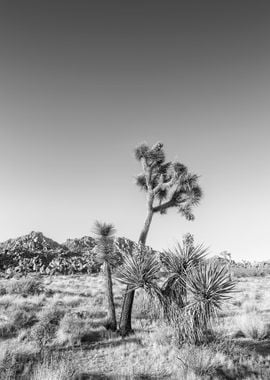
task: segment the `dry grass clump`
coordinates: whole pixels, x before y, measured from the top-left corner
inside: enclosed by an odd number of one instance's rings
[[[59,325],[60,321],[63,317],[65,313],[63,309],[56,307],[48,307],[40,312],[38,316],[38,321],[31,329],[29,338],[37,343],[39,346],[43,346],[49,343],[54,337]]]
[[[32,365],[33,359],[38,352],[38,350],[35,344],[28,342],[21,342],[19,345],[16,339],[5,348],[1,350],[0,359],[0,380],[10,380],[14,379],[21,378],[20,375],[30,370]]]
[[[194,375],[198,376],[200,379],[213,378],[218,375],[219,368],[223,366],[226,360],[226,356],[221,352],[216,352],[207,346],[197,346],[190,345],[184,346],[179,351],[178,360],[179,358],[179,363],[183,371],[184,378],[188,378]]]
[[[107,332],[105,328],[99,323],[94,322],[91,318],[85,319],[81,317],[77,314],[66,314],[60,322],[59,327],[56,334],[56,342],[59,344],[63,344],[67,343],[70,345],[79,345],[83,343],[93,343],[99,341],[103,339],[107,336]]]
[[[232,327],[235,332],[235,336],[249,338],[258,340],[262,340],[270,337],[270,330],[268,325],[263,319],[261,315],[255,311],[251,312],[240,315],[235,316],[232,321]]]
[[[12,294],[19,294],[27,296],[30,295],[39,294],[43,292],[44,291],[44,287],[42,281],[37,277],[26,277],[28,278],[15,279],[11,279],[6,286],[6,289],[7,293]]]
[[[6,295],[7,293],[7,291],[5,287],[1,285],[0,286],[0,296]]]
[[[53,304],[66,307],[70,307],[73,308],[78,306],[84,301],[83,298],[77,295],[64,295],[64,296],[58,293],[55,293],[50,300],[50,303]]]
[[[0,323],[0,337],[4,338],[11,337],[18,333],[21,329],[26,328],[30,326],[36,321],[36,317],[34,312],[32,310],[28,310],[22,307],[19,307],[15,305],[15,307],[9,309],[8,312],[8,318],[7,316],[5,322]]]
[[[149,341],[154,344],[161,345],[174,345],[176,337],[175,336],[175,332],[173,328],[167,324],[163,322],[162,322],[155,325],[153,331],[149,333]]]
[[[270,379],[270,363],[269,358],[265,359],[249,349],[241,347],[235,342],[228,340],[222,341],[224,342],[218,341],[206,346],[204,345],[200,346],[186,345],[181,347],[178,357],[183,373],[181,379],[249,379],[255,380]]]
[[[156,300],[150,297],[144,290],[140,289],[139,288],[135,294],[135,296],[133,310],[133,317],[136,319],[144,320],[148,320],[149,322],[156,321],[161,318],[160,317],[160,306]]]
[[[51,360],[44,360],[39,363],[35,365],[30,376],[29,380],[63,380],[72,379],[75,372],[74,368],[71,361],[61,360],[55,360],[49,359]]]
[[[6,338],[10,337],[14,334],[14,330],[12,325],[11,323],[7,321],[8,322],[1,322],[0,325],[0,338]]]

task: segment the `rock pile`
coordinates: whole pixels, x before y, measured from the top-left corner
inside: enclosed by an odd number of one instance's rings
[[[85,236],[81,238],[69,239],[67,239],[63,244],[64,247],[73,252],[81,252],[90,251],[94,248],[96,244],[95,239],[89,236]]]
[[[6,251],[13,252],[19,250],[26,250],[30,252],[43,251],[45,252],[50,250],[61,249],[66,249],[62,245],[53,240],[46,237],[40,232],[31,231],[28,235],[21,236],[15,239],[10,239],[0,244],[0,251]]]
[[[25,274],[30,272],[34,272],[44,274],[52,274],[59,273],[63,274],[82,273],[91,273],[100,270],[100,264],[96,263],[94,259],[94,255],[92,251],[95,244],[94,238],[88,237],[84,237],[81,239],[68,239],[69,245],[59,243],[46,237],[40,232],[31,231],[28,235],[19,237],[15,239],[10,239],[0,244],[0,271],[4,272],[10,276],[17,273]]]
[[[55,274],[95,273],[99,271],[102,263],[96,260],[96,242],[94,238],[87,236],[75,239],[68,239],[65,243],[61,244],[44,236],[41,232],[32,231],[27,235],[19,237],[15,239],[10,239],[0,244],[0,271],[11,277],[15,274],[26,274],[30,272],[52,275]],[[137,243],[125,238],[117,237],[114,242],[114,259],[112,263],[115,268],[121,265],[124,256],[132,252]]]

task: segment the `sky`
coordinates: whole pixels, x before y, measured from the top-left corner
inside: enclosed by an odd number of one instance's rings
[[[196,243],[205,243],[212,255],[228,250],[236,260],[270,260],[269,204],[270,184],[269,168],[270,114],[270,7],[268,1],[193,1],[117,1],[56,0],[52,1],[12,1],[2,0],[0,8],[0,241],[26,234],[35,229],[60,242],[70,238],[92,235],[92,228],[95,220],[114,223],[118,235],[137,240],[143,225],[146,212],[145,195],[134,185],[134,176],[142,171],[133,155],[134,147],[145,140],[151,145],[158,141],[163,141],[168,160],[176,159],[187,165],[190,171],[199,175],[204,195],[200,205],[194,210],[196,220],[189,222],[171,209],[166,216],[155,215],[149,233],[147,243],[156,249],[172,248],[188,232],[194,234]]]

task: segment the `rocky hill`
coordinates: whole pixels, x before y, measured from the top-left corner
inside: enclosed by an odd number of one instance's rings
[[[33,231],[28,234],[14,239],[10,239],[4,242],[0,243],[0,251],[5,251],[14,252],[20,250],[26,250],[30,252],[42,251],[46,252],[47,251],[61,249],[66,249],[66,247],[51,239],[44,236],[41,232],[37,232]]]
[[[90,250],[92,250],[95,246],[96,244],[95,239],[89,236],[84,236],[81,238],[68,239],[61,245],[67,248],[69,250],[75,252],[84,252]]]
[[[5,273],[9,276],[19,273],[27,273],[32,272],[50,274],[61,273],[61,274],[84,273],[91,273],[99,271],[101,264],[95,260],[96,253],[95,250],[96,243],[95,239],[89,236],[84,236],[80,238],[68,239],[62,244],[61,244],[45,236],[40,232],[33,231],[26,235],[0,243],[0,272]],[[121,263],[124,253],[133,249],[135,243],[128,239],[119,237],[115,239],[115,254],[116,262]]]
[[[28,234],[14,239],[10,239],[0,244],[0,271],[5,273],[11,276],[17,273],[27,273],[32,272],[49,274],[60,273],[64,274],[81,273],[91,273],[99,270],[100,264],[96,263],[94,259],[93,247],[95,246],[95,240],[90,237],[84,237],[80,239],[69,239],[65,244],[61,244],[51,239],[46,237],[40,232],[33,231]]]

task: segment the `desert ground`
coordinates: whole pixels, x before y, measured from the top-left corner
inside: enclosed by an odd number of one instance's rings
[[[231,299],[225,303],[213,325],[214,337],[212,342],[198,346],[179,344],[173,331],[160,317],[160,311],[142,290],[136,291],[133,318],[134,334],[123,339],[116,334],[108,332],[103,326],[106,310],[104,291],[104,278],[102,274],[97,275],[45,276],[28,276],[17,279],[0,279],[0,379],[54,380],[79,379],[239,379],[270,379],[270,295],[269,291],[270,276],[237,278],[236,290]],[[114,280],[114,294],[119,318],[124,286]]]

